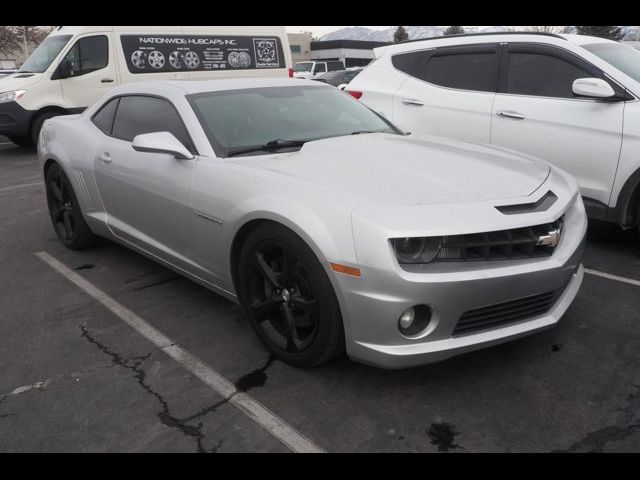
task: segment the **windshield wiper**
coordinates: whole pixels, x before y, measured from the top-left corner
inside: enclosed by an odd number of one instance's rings
[[[266,144],[250,147],[233,150],[227,153],[228,158],[229,157],[245,153],[255,152],[260,151],[275,151],[284,148],[290,148],[301,147],[308,141],[304,140],[287,140],[277,139],[267,142]]]

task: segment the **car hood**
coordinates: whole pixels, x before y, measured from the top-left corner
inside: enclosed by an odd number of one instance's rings
[[[549,173],[548,163],[506,150],[478,144],[465,143],[438,137],[393,135],[379,133],[339,137],[309,142],[296,152],[265,156],[246,157],[240,160],[245,165],[301,179],[368,200],[402,205],[455,203],[528,196],[544,182]]]

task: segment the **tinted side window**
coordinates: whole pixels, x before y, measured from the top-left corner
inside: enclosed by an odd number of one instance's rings
[[[102,35],[98,36],[86,37],[77,41],[64,58],[72,64],[73,76],[80,76],[106,67],[108,63],[108,40],[106,36]]]
[[[314,71],[315,73],[322,72],[326,72],[326,64],[316,64],[315,67]]]
[[[539,53],[511,52],[509,56],[508,69],[508,84],[507,89],[508,93],[526,95],[567,98],[575,98],[571,88],[573,81],[578,78],[592,77],[592,74],[575,65],[555,56]]]
[[[172,104],[165,100],[153,97],[137,96],[121,96],[113,126],[112,135],[117,138],[132,142],[135,136],[142,134],[167,131],[173,134],[189,150],[193,151],[193,147],[181,119]]]
[[[107,135],[111,135],[114,120],[116,112],[118,106],[119,98],[117,98],[110,101],[106,104],[93,116],[92,120],[95,125]]]
[[[422,78],[421,67],[428,58],[432,51],[417,51],[394,55],[392,58],[392,63],[395,68],[407,74],[418,78]]]
[[[498,60],[496,53],[483,52],[473,53],[461,53],[441,54],[436,53],[429,59],[424,80],[430,83],[450,88],[479,91],[494,92],[497,86]]]

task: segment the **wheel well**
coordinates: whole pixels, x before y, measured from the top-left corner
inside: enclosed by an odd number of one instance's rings
[[[246,223],[239,229],[234,238],[232,243],[230,255],[230,262],[232,279],[234,287],[237,292],[237,281],[239,261],[242,248],[248,235],[259,226],[265,224],[270,223],[282,225],[271,220],[263,219],[255,219]]]
[[[623,228],[633,227],[640,224],[640,214],[639,210],[640,204],[640,168],[630,176],[623,186],[618,198],[617,215],[617,220]]]
[[[53,106],[47,106],[49,107],[44,107],[37,111],[32,117],[29,129],[29,133],[30,133],[34,123],[38,117],[44,113],[50,112],[57,113],[61,115],[66,115],[70,113],[69,111],[61,107]]]
[[[635,225],[640,225],[640,182],[636,187],[627,204],[626,213],[623,218],[624,224]]]
[[[52,165],[57,163],[56,161],[52,159],[49,159],[45,162],[44,167],[44,176],[45,180],[49,169],[50,169]]]

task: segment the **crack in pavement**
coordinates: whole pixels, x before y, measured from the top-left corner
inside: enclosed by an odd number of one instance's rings
[[[216,446],[208,450],[204,448],[203,441],[205,437],[202,431],[202,421],[195,426],[188,425],[185,420],[179,419],[171,415],[168,402],[145,381],[146,373],[142,366],[143,362],[150,358],[155,352],[167,347],[158,347],[149,353],[141,356],[124,358],[119,354],[110,350],[107,346],[101,343],[91,336],[84,323],[80,327],[82,333],[82,337],[109,356],[114,364],[129,370],[133,372],[138,384],[149,394],[156,398],[162,407],[162,411],[158,415],[161,423],[168,427],[177,429],[187,436],[192,437],[196,440],[198,453],[216,453],[222,444],[221,439]]]
[[[628,395],[627,400],[628,404],[626,407],[619,409],[623,417],[621,422],[627,425],[615,425],[602,428],[588,433],[581,439],[574,443],[566,449],[554,451],[560,453],[577,452],[586,450],[589,453],[602,453],[605,445],[611,441],[622,440],[637,432],[640,432],[640,423],[632,423],[635,416],[640,407],[640,385],[632,385],[637,391]]]

